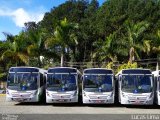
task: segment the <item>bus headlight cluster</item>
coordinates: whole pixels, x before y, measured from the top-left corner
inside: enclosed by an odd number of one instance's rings
[[[35,90],[37,91],[32,92],[30,97],[34,97],[37,93],[39,91]]]
[[[6,94],[10,95],[9,94],[9,91],[7,90],[6,89]]]
[[[46,92],[47,96],[49,96],[50,98],[50,96],[49,92]]]
[[[73,97],[77,95],[77,91],[76,90],[72,96]]]
[[[114,96],[113,95],[113,92],[111,92],[110,97]]]
[[[127,98],[127,94],[126,96],[122,91],[122,97]]]
[[[33,95],[36,95],[38,92],[38,90],[36,90]]]
[[[83,94],[86,98],[88,96],[86,94],[83,90]]]
[[[152,92],[149,97],[150,98],[152,98],[153,94],[153,92]]]

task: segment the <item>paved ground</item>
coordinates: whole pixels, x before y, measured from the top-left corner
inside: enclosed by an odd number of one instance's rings
[[[144,120],[148,118],[149,120],[152,119],[160,120],[160,106],[155,105],[151,106],[132,106],[112,105],[85,105],[78,103],[80,104],[54,104],[34,103],[26,103],[6,102],[5,99],[5,95],[0,95],[0,120],[45,120],[94,120],[127,120],[125,119],[132,120],[137,120],[139,119]],[[150,115],[153,114],[157,116],[147,116]],[[137,116],[134,116],[138,114],[142,114]]]
[[[7,102],[5,100],[5,95],[0,95],[0,113],[7,114],[160,114],[160,106],[155,105],[151,106],[130,106],[112,105],[91,105],[73,104],[53,104],[35,103],[25,103]]]

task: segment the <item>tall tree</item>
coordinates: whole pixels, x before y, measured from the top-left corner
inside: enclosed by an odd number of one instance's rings
[[[148,28],[149,24],[147,22],[143,21],[138,23],[134,23],[128,20],[127,20],[125,24],[127,32],[128,45],[129,49],[129,59],[130,63],[134,63],[133,62],[135,59],[135,55],[138,59],[140,58],[138,54],[138,50],[142,50],[141,44],[142,44],[141,40],[139,39],[143,32]]]
[[[24,33],[22,31],[19,35],[12,37],[6,37],[8,38],[7,41],[8,42],[4,43],[8,45],[8,49],[7,49],[4,51],[3,52],[1,56],[2,61],[3,60],[7,58],[11,58],[9,59],[13,62],[15,62],[16,66],[21,62],[22,62],[27,65],[28,65],[28,57],[27,53],[25,49],[26,48],[25,44],[26,46],[24,39],[23,41],[22,37]],[[11,41],[9,38],[12,38]],[[12,41],[14,42],[11,42]]]
[[[63,20],[61,20],[55,29],[54,34],[54,36],[53,36],[47,40],[46,39],[46,43],[45,43],[47,47],[50,47],[57,46],[60,51],[61,57],[61,66],[65,65],[64,64],[64,57],[66,56],[64,56],[68,49],[71,49],[70,45],[71,46],[73,44],[78,44],[76,39],[74,39],[75,37],[73,33],[73,31],[76,27],[77,29],[77,25],[72,23],[69,23],[66,18]]]

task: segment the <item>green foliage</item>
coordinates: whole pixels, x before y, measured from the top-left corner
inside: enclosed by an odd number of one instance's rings
[[[88,62],[86,66],[88,68],[92,68],[93,66],[92,62]]]
[[[118,68],[118,70],[124,68],[133,67],[137,65],[134,61],[142,59],[151,58],[157,58],[160,54],[160,21],[159,17],[160,9],[160,0],[106,0],[101,7],[99,5],[98,0],[91,0],[90,2],[87,0],[69,0],[62,4],[57,7],[53,7],[50,12],[45,13],[43,20],[38,23],[32,22],[25,23],[25,27],[18,35],[14,36],[5,32],[4,34],[6,37],[6,41],[0,41],[0,67],[4,68],[1,70],[2,77],[9,67],[14,66],[25,66],[23,65],[36,66],[46,68],[55,66],[60,65],[60,61],[69,62],[89,62],[85,67],[106,67],[106,64],[102,64],[109,62],[107,68],[115,69],[113,63],[119,60],[119,63],[127,63]],[[90,63],[98,63],[98,65],[92,64]],[[43,60],[40,58],[44,58]],[[126,62],[130,61],[130,63]],[[153,67],[149,65],[149,67]]]
[[[114,63],[113,62],[109,62],[106,67],[108,69],[113,69]]]
[[[132,63],[128,62],[129,63],[125,63],[119,66],[117,70],[117,72],[121,71],[123,69],[136,68],[138,68],[137,62]]]

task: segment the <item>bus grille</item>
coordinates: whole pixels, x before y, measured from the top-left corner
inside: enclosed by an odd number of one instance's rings
[[[31,95],[31,93],[12,93],[12,97],[23,98],[29,98]]]
[[[130,97],[132,96],[128,97],[129,100],[132,101],[141,100],[139,101],[144,101],[148,98],[147,97],[137,96]]]
[[[104,95],[89,95],[89,98],[92,99],[107,99],[108,96]]]
[[[67,99],[71,98],[71,95],[69,94],[52,94],[52,98],[61,99]]]

